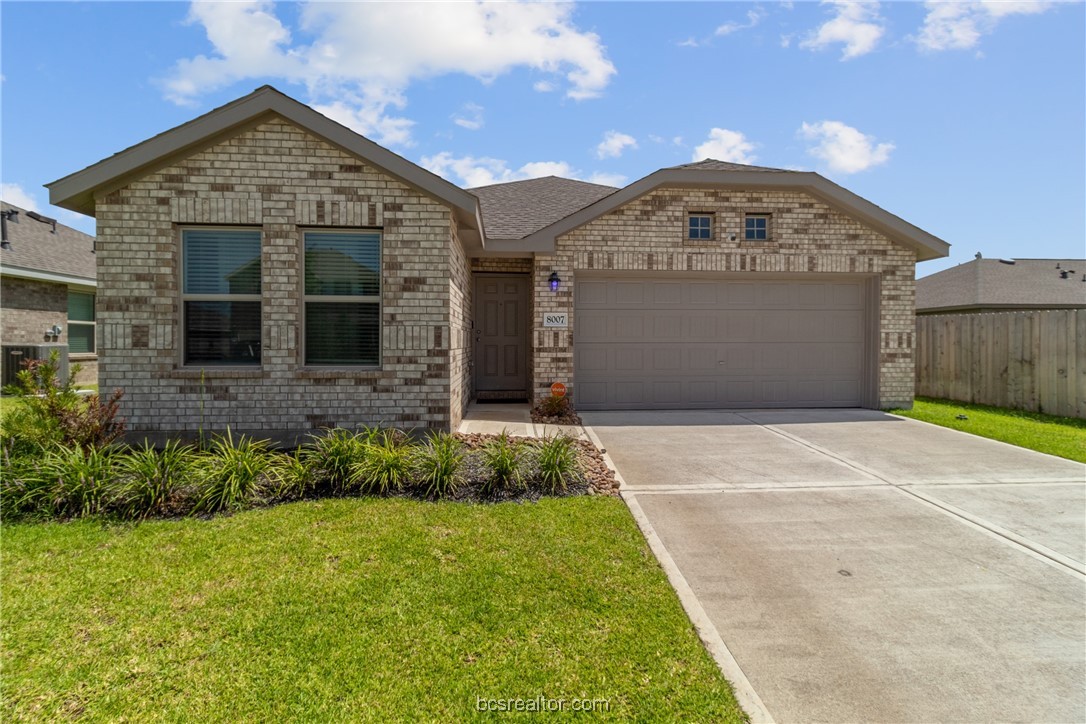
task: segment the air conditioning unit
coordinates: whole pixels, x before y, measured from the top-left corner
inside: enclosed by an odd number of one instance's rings
[[[62,383],[66,381],[69,373],[68,344],[37,344],[35,345],[3,345],[0,349],[0,383],[4,387],[17,383],[17,373],[25,368],[25,361],[38,359],[47,360],[55,350],[58,355],[58,375]]]

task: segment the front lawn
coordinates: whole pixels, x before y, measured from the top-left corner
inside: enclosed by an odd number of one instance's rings
[[[998,440],[1037,451],[1086,463],[1086,420],[938,399],[917,398],[912,410],[892,410],[896,414]],[[967,419],[958,419],[962,414]]]
[[[90,519],[64,524],[4,525],[2,708],[5,720],[87,717],[91,720],[447,720],[478,718],[477,698],[535,700],[584,698],[607,701],[614,719],[740,721],[743,715],[714,663],[704,649],[621,500],[608,497],[577,497],[518,504],[473,505],[370,498],[305,501],[223,517],[111,525]]]

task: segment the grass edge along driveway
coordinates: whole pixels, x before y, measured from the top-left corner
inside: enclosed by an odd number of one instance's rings
[[[66,718],[206,720],[266,719],[457,720],[491,716],[477,711],[481,699],[564,700],[568,717],[573,697],[607,701],[610,719],[744,721],[729,686],[704,648],[621,499],[585,497],[490,505],[435,504],[399,499],[332,499],[288,504],[225,517],[113,525],[91,520],[62,524],[20,524],[3,526],[2,712],[6,721]]]
[[[891,413],[997,440],[1040,452],[1086,463],[1086,420],[945,400],[917,397],[911,410],[894,409]],[[962,414],[967,419],[957,419]]]

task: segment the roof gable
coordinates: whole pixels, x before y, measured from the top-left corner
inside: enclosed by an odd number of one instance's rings
[[[659,170],[572,214],[527,236],[516,245],[518,251],[553,253],[556,238],[661,187],[714,188],[733,188],[747,190],[794,190],[808,193],[834,208],[880,232],[895,242],[916,251],[918,261],[948,256],[949,244],[813,172],[799,172],[729,163],[708,159],[701,162]]]
[[[322,138],[451,207],[462,225],[482,232],[477,199],[468,192],[347,128],[270,86],[263,86],[252,93],[133,146],[75,173],[47,184],[52,204],[92,216],[95,212],[95,194],[101,190],[112,189],[181,157],[195,152],[266,118],[277,115]]]

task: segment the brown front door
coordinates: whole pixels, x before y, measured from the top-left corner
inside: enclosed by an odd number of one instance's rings
[[[475,383],[477,392],[527,393],[527,373],[526,369],[528,276],[480,275],[475,276]]]

